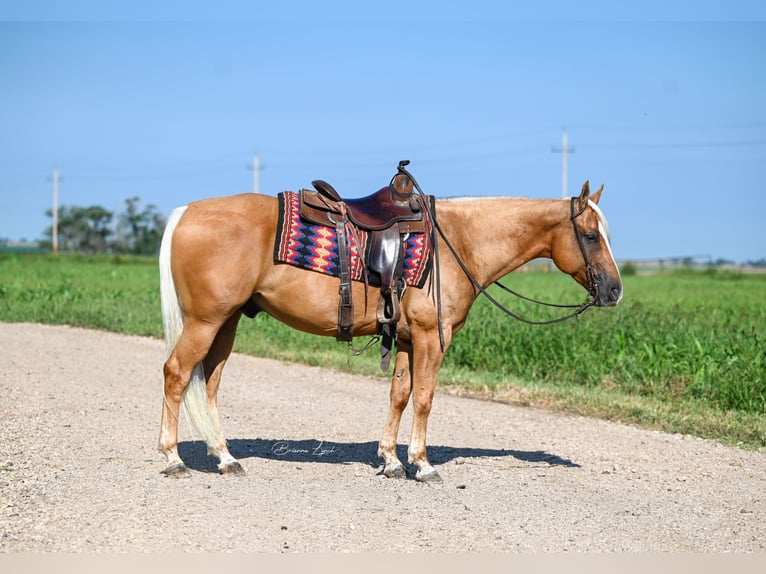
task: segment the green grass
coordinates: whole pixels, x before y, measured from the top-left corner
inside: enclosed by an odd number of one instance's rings
[[[510,401],[611,419],[666,431],[687,433],[749,448],[766,447],[766,276],[718,272],[684,272],[645,276],[625,276],[625,300],[616,308],[590,310],[576,320],[548,326],[527,326],[506,317],[482,297],[475,303],[465,328],[454,339],[440,374],[440,386],[451,392]],[[0,321],[68,324],[157,337],[162,337],[156,260],[152,258],[0,254]],[[266,316],[241,321],[235,351],[338,369],[368,375],[381,376],[376,345],[361,356],[353,356],[343,343],[294,331]],[[504,280],[511,288],[537,298],[559,302],[582,302],[585,292],[561,273],[515,273]],[[557,313],[519,301],[493,287],[493,294],[519,314],[536,319],[552,318]]]
[[[0,258],[0,319],[4,322],[35,322],[51,324],[65,324],[109,330],[123,333],[162,337],[161,315],[158,296],[159,278],[156,260],[149,258],[118,256],[111,257],[74,255],[59,256],[21,255],[1,253]]]

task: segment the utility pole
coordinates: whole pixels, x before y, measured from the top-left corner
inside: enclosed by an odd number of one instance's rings
[[[561,153],[562,157],[561,187],[562,191],[562,199],[566,199],[568,196],[567,184],[568,178],[568,168],[567,159],[568,153],[574,153],[575,149],[568,146],[568,135],[565,127],[562,131],[562,143],[561,148],[553,147],[552,152],[557,153]]]
[[[58,253],[58,206],[59,184],[59,177],[58,168],[54,168],[53,177],[53,195],[52,218],[52,249],[54,253]]]
[[[253,193],[259,193],[259,173],[261,169],[259,157],[257,153],[253,157],[253,161],[252,166],[247,166],[247,169],[253,169]]]

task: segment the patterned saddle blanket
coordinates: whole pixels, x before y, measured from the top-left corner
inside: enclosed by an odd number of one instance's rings
[[[340,276],[340,268],[336,228],[309,223],[301,219],[299,212],[300,199],[298,192],[286,191],[278,194],[279,206],[279,215],[274,252],[274,262],[286,264],[336,277]],[[412,233],[405,239],[403,270],[406,284],[420,288],[424,286],[431,269],[431,259],[425,233]],[[364,281],[364,264],[369,244],[369,233],[360,229],[358,234],[348,235],[348,241],[351,277],[355,281]],[[368,281],[370,285],[380,286],[380,279],[376,272],[368,271]]]

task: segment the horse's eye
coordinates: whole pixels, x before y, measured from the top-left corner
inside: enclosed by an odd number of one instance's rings
[[[595,232],[591,232],[584,234],[585,239],[590,243],[597,243],[599,239],[599,234]]]

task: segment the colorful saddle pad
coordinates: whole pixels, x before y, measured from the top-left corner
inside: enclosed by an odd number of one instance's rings
[[[337,277],[340,271],[335,228],[307,223],[299,217],[299,196],[297,192],[286,191],[279,194],[279,216],[274,253],[274,263],[283,263]],[[404,277],[407,285],[423,288],[431,268],[431,260],[425,234],[409,234],[406,240],[404,270]],[[358,254],[366,254],[369,237],[367,232],[359,230],[359,246],[352,235],[348,235],[352,280],[364,281],[364,258]],[[375,274],[369,274],[369,283],[376,286]]]

